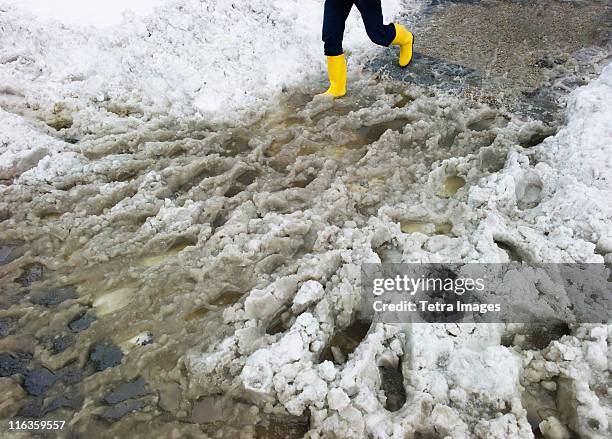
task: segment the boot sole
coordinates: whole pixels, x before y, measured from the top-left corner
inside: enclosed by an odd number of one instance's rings
[[[317,95],[318,96],[328,96],[334,98],[334,99],[343,97],[347,94],[345,93],[340,95],[336,95],[329,93],[324,92]]]

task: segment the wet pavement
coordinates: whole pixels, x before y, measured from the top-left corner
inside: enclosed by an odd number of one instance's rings
[[[597,76],[603,67],[611,61],[612,42],[612,6],[606,1],[577,1],[561,2],[550,0],[540,0],[535,2],[487,0],[483,1],[443,1],[433,1],[418,17],[409,17],[414,26],[415,42],[414,60],[408,69],[399,68],[395,62],[395,53],[383,52],[369,64],[369,68],[384,77],[427,87],[435,87],[461,97],[472,99],[549,123],[557,123],[563,116],[564,100],[568,93]]]

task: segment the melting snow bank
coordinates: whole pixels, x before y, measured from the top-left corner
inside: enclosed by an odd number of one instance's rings
[[[154,15],[142,18],[127,13],[123,25],[100,30],[78,30],[65,27],[58,23],[42,22],[10,5],[2,4],[0,8],[0,79],[5,88],[4,93],[22,100],[25,107],[51,112],[56,103],[61,102],[73,112],[95,111],[104,103],[116,103],[132,109],[131,113],[143,112],[178,115],[201,111],[208,117],[222,117],[242,107],[252,110],[286,86],[301,82],[307,75],[322,74],[324,62],[321,38],[321,29],[323,5],[321,0],[277,0],[255,3],[249,2],[182,0],[157,8]],[[347,51],[374,48],[366,36],[356,8],[349,18],[345,38]],[[405,0],[386,0],[383,5],[388,20],[410,4]],[[88,120],[88,114],[81,114],[76,117]]]
[[[566,126],[554,137],[549,137],[529,152],[511,152],[502,171],[481,181],[470,193],[470,203],[473,208],[486,205],[502,215],[493,214],[487,219],[498,238],[516,247],[532,261],[562,262],[567,261],[602,262],[605,255],[606,262],[612,261],[611,230],[612,204],[608,201],[612,195],[612,125],[609,118],[612,113],[612,65],[608,65],[597,80],[573,93],[569,100]],[[530,235],[522,226],[535,227],[546,233],[542,236]],[[530,125],[522,128],[521,136],[530,136]]]
[[[354,352],[343,352],[344,345],[336,338],[340,331],[351,333],[358,312],[360,264],[366,261],[506,261],[511,259],[552,262],[567,261],[610,262],[612,258],[612,211],[611,164],[612,66],[608,66],[598,80],[574,93],[569,107],[568,126],[533,149],[534,140],[543,135],[537,123],[514,126],[508,131],[495,127],[495,115],[481,113],[470,121],[475,128],[484,122],[498,133],[498,139],[514,134],[518,146],[511,148],[502,169],[480,179],[476,171],[495,164],[495,148],[482,147],[474,154],[442,161],[403,202],[388,202],[360,226],[347,219],[343,227],[329,226],[320,231],[314,245],[315,258],[303,258],[264,287],[252,289],[243,302],[225,310],[222,321],[232,329],[230,336],[213,344],[203,354],[196,348],[184,361],[192,375],[188,380],[192,396],[219,387],[259,406],[265,415],[310,415],[311,437],[410,437],[416,433],[451,438],[530,438],[535,427],[547,438],[569,438],[572,431],[586,438],[609,438],[612,406],[608,393],[610,326],[588,325],[543,329],[520,325],[374,325],[358,339]],[[429,236],[424,223],[434,220],[432,195],[449,175],[462,175],[469,187],[458,200],[445,205],[457,237]],[[309,222],[318,220],[306,210],[299,215],[253,219],[244,224],[245,235],[269,222],[270,232],[293,239],[307,232]],[[348,199],[365,201],[362,197],[376,197],[372,179],[368,185],[356,187],[338,182],[319,195],[332,211]],[[361,165],[403,162],[383,147],[395,144],[394,135],[385,135],[370,148]],[[267,194],[261,194],[230,222],[235,229],[262,206],[283,202]],[[414,140],[427,121],[415,121],[403,133]],[[251,237],[245,244],[252,250],[267,243],[265,236]],[[332,344],[331,362],[320,351]],[[445,132],[429,140],[438,147]],[[417,222],[423,226],[420,233],[408,228]],[[396,383],[404,383],[405,393],[398,395]],[[233,250],[223,247],[222,253],[231,254]]]

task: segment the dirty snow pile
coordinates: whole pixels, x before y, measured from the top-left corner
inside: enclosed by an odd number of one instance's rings
[[[566,124],[555,137],[550,137],[527,153],[511,152],[502,171],[481,181],[470,193],[471,208],[485,206],[493,212],[486,220],[480,233],[492,234],[502,241],[511,243],[532,260],[556,262],[567,261],[600,262],[612,262],[612,151],[612,65],[608,65],[598,79],[574,92],[568,104]],[[547,233],[541,236],[529,233],[523,226],[530,223]],[[534,124],[523,127],[522,135],[528,135]]]
[[[219,377],[235,376],[222,387],[245,389],[241,396],[260,404],[264,413],[275,413],[280,405],[294,416],[311,414],[311,437],[404,438],[417,433],[448,438],[532,438],[534,425],[549,439],[569,439],[573,431],[585,438],[609,438],[612,409],[609,388],[611,326],[581,325],[538,342],[539,331],[522,325],[373,325],[351,356],[334,355],[335,361],[318,361],[321,347],[327,345],[334,332],[349,325],[351,312],[358,310],[360,266],[363,262],[457,261],[506,262],[512,255],[497,246],[501,243],[526,262],[612,262],[612,162],[612,125],[612,64],[596,81],[574,93],[570,100],[567,127],[535,148],[512,146],[499,171],[484,175],[480,170],[495,162],[494,148],[506,142],[523,144],[541,128],[538,123],[510,124],[505,128],[488,126],[498,134],[494,144],[466,156],[441,161],[422,180],[396,198],[388,193],[377,213],[361,223],[353,203],[361,207],[377,194],[373,176],[383,167],[396,188],[401,185],[399,168],[411,172],[401,156],[400,142],[405,145],[419,137],[430,122],[426,116],[403,130],[403,136],[387,133],[372,146],[354,171],[363,178],[369,174],[369,189],[337,180],[319,194],[313,207],[283,220],[273,214],[258,220],[254,211],[281,201],[275,196],[255,197],[255,206],[243,206],[227,225],[233,243],[243,243],[246,252],[265,245],[265,236],[252,236],[268,221],[272,231],[302,241],[310,223],[321,221],[322,205],[345,226],[320,226],[314,247],[317,257],[305,257],[265,287],[251,289],[245,301],[224,311],[224,323],[233,328],[230,335],[205,350],[194,349],[185,361],[193,375],[190,382],[202,391],[218,383]],[[456,238],[428,232],[402,234],[397,219],[434,222],[438,214],[453,222]],[[462,175],[470,188],[446,203],[434,195],[447,175]],[[405,403],[392,409],[389,402],[398,396],[385,387],[383,370],[401,371],[406,392]],[[288,319],[285,331],[278,334],[262,332],[279,313]],[[441,124],[427,141],[438,143],[446,130]],[[223,246],[216,249],[227,257],[239,254],[234,246]],[[492,119],[486,111],[468,117],[477,122]],[[353,123],[353,113],[342,123]]]

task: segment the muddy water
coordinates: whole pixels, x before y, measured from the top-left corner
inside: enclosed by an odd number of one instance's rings
[[[17,183],[2,189],[12,215],[1,224],[2,290],[0,357],[3,393],[10,395],[0,414],[5,418],[50,418],[71,421],[69,431],[82,432],[97,428],[112,432],[179,431],[229,435],[236,431],[249,431],[256,437],[301,437],[308,428],[309,420],[281,413],[266,415],[218,382],[204,393],[190,390],[182,358],[188,350],[204,349],[232,329],[223,323],[223,310],[243,302],[253,287],[263,287],[287,266],[312,253],[316,231],[292,245],[292,236],[271,240],[250,257],[220,254],[229,238],[257,233],[242,229],[240,217],[255,203],[259,219],[271,214],[284,216],[311,209],[322,212],[321,227],[350,221],[361,223],[424,179],[435,162],[473,152],[482,144],[482,132],[489,134],[504,126],[489,123],[479,131],[466,127],[465,118],[437,111],[438,100],[399,83],[371,84],[339,101],[312,100],[309,93],[292,92],[254,125],[240,128],[203,128],[192,131],[138,133],[149,141],[125,151],[130,136],[92,139],[80,145],[103,171],[97,176],[78,173],[61,178],[43,195]],[[358,322],[336,333],[319,360],[343,364],[365,336],[370,323]],[[432,219],[418,224],[402,223],[402,229],[407,235],[425,228],[432,234],[450,234],[451,220]],[[332,209],[318,195],[335,185],[343,186],[352,210]],[[464,181],[452,175],[443,185],[441,198],[452,197]],[[270,324],[269,334],[282,333],[292,324],[292,313]],[[392,166],[377,155],[389,149],[402,159]],[[122,154],[122,160],[107,168],[103,151]],[[472,120],[478,120],[481,109],[456,103]],[[177,211],[165,222],[163,212],[168,203]],[[426,129],[415,129],[416,120]],[[191,213],[193,202],[201,206]]]
[[[311,425],[308,415],[292,416],[275,400],[271,411],[246,399],[234,380],[241,370],[232,368],[224,376],[195,376],[184,361],[188,353],[202,352],[237,329],[223,316],[227,310],[241,305],[255,288],[264,288],[278,278],[298,271],[305,259],[326,251],[319,232],[361,227],[385,209],[404,234],[448,235],[459,233],[452,207],[471,183],[502,165],[508,149],[521,143],[517,129],[510,124],[515,115],[483,106],[483,101],[448,98],[425,83],[388,79],[373,83],[366,80],[353,84],[350,95],[340,100],[311,99],[317,89],[311,85],[290,91],[251,126],[212,126],[197,120],[143,122],[136,131],[116,135],[84,136],[77,147],[95,166],[95,173],[76,168],[41,189],[16,182],[2,187],[3,216],[0,228],[0,391],[6,397],[0,407],[1,419],[51,419],[68,421],[65,437],[100,431],[109,436],[150,437],[240,437],[282,438],[302,437]],[[370,324],[355,318],[350,322],[331,322],[333,333],[315,360],[329,360],[342,368],[367,334]],[[380,369],[389,412],[397,410],[406,400],[400,368],[389,367]],[[266,318],[267,328],[255,328],[263,338],[283,335],[296,320],[288,302]],[[469,179],[465,170],[443,168],[442,177],[430,183],[427,176],[448,158],[481,155],[480,166]],[[423,195],[427,210],[392,213],[398,205],[413,201]],[[376,250],[383,260],[401,261],[402,253],[390,246]],[[445,71],[476,78],[475,69],[454,64]],[[549,128],[522,143],[531,147],[552,132]],[[285,222],[299,223],[301,217],[308,217],[308,225],[283,230]],[[514,259],[521,259],[505,243],[498,243]],[[130,117],[129,112],[115,110],[117,117]]]

